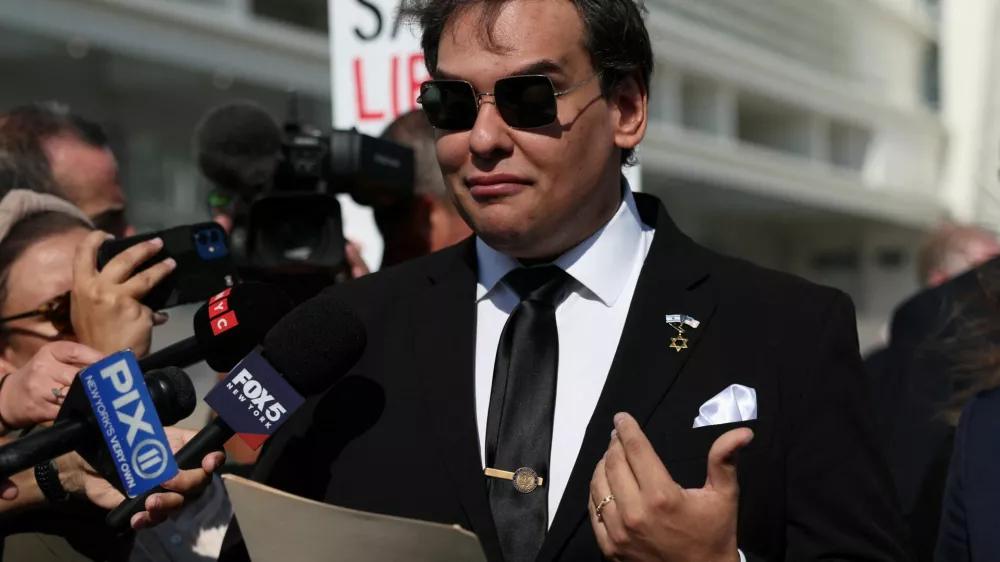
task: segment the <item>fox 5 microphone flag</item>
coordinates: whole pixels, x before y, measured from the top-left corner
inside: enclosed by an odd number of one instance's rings
[[[134,355],[129,349],[109,356],[83,369],[79,374],[99,427],[110,452],[127,496],[132,497],[140,495],[177,475],[178,468],[168,440]]]
[[[304,399],[257,351],[253,351],[231,370],[225,379],[216,385],[206,396],[205,401],[229,427],[233,429],[247,445],[256,450],[304,403]]]

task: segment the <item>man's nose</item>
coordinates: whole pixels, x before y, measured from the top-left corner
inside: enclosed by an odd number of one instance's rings
[[[479,109],[476,121],[469,135],[469,150],[476,157],[486,161],[495,160],[499,156],[510,154],[513,149],[513,141],[510,135],[510,128],[504,121],[492,99],[483,99]]]

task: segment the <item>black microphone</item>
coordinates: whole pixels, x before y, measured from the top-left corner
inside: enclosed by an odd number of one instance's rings
[[[51,426],[29,434],[0,447],[0,478],[6,478],[35,466],[43,462],[73,451],[100,438],[99,430],[90,419],[80,416],[71,416],[54,422]],[[185,372],[177,368],[169,367],[144,374],[144,379],[160,420],[164,426],[173,425],[194,413],[197,402],[196,392],[190,379]]]
[[[299,393],[305,397],[321,394],[334,385],[358,361],[367,343],[366,331],[361,321],[345,303],[325,291],[295,309],[277,324],[264,338],[262,357]],[[198,468],[206,454],[222,449],[235,432],[224,420],[217,416],[174,455],[180,470]],[[165,491],[161,488],[157,488],[145,494],[128,499],[114,509],[105,520],[109,526],[120,531],[127,530],[132,516],[144,509],[146,499],[150,494]]]
[[[211,110],[196,127],[195,138],[198,166],[203,175],[215,185],[239,193],[247,202],[259,194],[273,181],[282,150],[283,133],[277,122],[261,106],[249,101],[240,101],[222,105]]]
[[[194,335],[140,359],[138,363],[142,371],[172,366],[185,367],[203,360],[216,372],[226,372],[235,365],[260,342],[270,329],[293,308],[291,300],[278,288],[264,283],[246,282],[230,288],[209,300],[195,313],[193,323]]]

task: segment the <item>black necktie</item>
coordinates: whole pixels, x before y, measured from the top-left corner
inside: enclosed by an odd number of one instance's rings
[[[485,457],[486,467],[516,473],[514,481],[495,478],[487,478],[491,508],[505,562],[529,562],[535,560],[544,540],[548,525],[548,482],[559,346],[554,307],[564,295],[572,278],[557,266],[521,268],[512,271],[503,279],[522,299],[506,322],[500,340],[495,363],[487,423]],[[542,479],[542,486],[534,487],[531,470]]]

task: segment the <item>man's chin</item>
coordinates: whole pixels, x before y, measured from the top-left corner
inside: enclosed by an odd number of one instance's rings
[[[499,224],[493,222],[491,223],[479,223],[474,226],[474,230],[477,236],[493,249],[512,256],[514,252],[521,250],[525,245],[530,245],[529,236],[522,230],[513,225]]]

